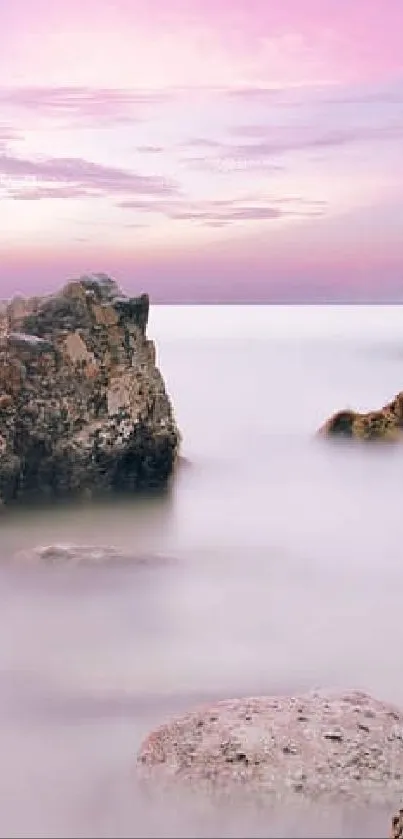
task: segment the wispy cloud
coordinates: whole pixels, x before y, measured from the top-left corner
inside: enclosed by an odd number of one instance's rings
[[[337,92],[332,96],[324,96],[318,101],[322,105],[329,105],[333,106],[342,105],[382,105],[401,105],[403,102],[403,83],[398,86],[394,86],[386,89],[375,89],[356,91],[352,90],[348,90]]]
[[[349,129],[332,130],[318,133],[310,127],[306,128],[302,126],[281,128],[277,129],[266,125],[245,125],[232,128],[229,133],[235,136],[256,137],[263,138],[263,141],[254,146],[242,145],[238,147],[241,155],[250,148],[255,154],[275,154],[309,148],[325,148],[338,147],[363,142],[384,141],[400,139],[403,137],[403,117],[400,123],[376,127],[366,126]]]
[[[192,148],[192,147],[201,148],[210,148],[215,149],[221,147],[221,142],[217,140],[206,138],[192,138],[187,141],[186,146]]]
[[[132,195],[174,195],[178,193],[178,186],[162,177],[151,175],[142,175],[123,168],[102,165],[79,158],[55,158],[43,157],[35,159],[23,158],[0,152],[0,185],[5,195],[17,199],[35,198],[68,197],[107,195],[112,196],[121,194]]]
[[[276,169],[274,159],[290,152],[317,150],[328,150],[366,143],[394,141],[403,139],[403,118],[399,123],[378,127],[364,126],[348,129],[332,130],[319,132],[309,126],[278,127],[265,125],[242,125],[231,128],[228,133],[234,137],[255,139],[255,142],[238,143],[234,142],[224,142],[207,139],[192,139],[183,145],[184,154],[181,160],[191,166],[231,171],[236,169],[249,168]],[[196,148],[207,151],[211,150],[211,154],[192,156],[186,155],[186,150]]]
[[[99,127],[110,124],[141,121],[150,113],[150,109],[180,99],[194,99],[194,87],[176,85],[164,90],[160,88],[109,88],[86,86],[0,86],[0,107],[44,117],[70,121],[76,125],[95,124]],[[243,86],[197,85],[198,94],[210,96],[211,101],[222,98],[237,101],[243,105],[263,105],[292,108],[303,106],[310,102],[323,105],[368,104],[374,103],[399,104],[403,103],[403,84],[401,79],[383,87],[371,86],[354,87],[331,84],[306,83],[271,86],[264,85],[258,86],[249,85]],[[153,152],[158,146],[143,146],[144,151]]]
[[[270,161],[267,155],[262,156],[254,153],[250,155],[242,153],[239,146],[239,154],[231,154],[231,147],[237,151],[236,146],[228,147],[228,152],[224,143],[217,151],[217,155],[209,156],[197,156],[183,157],[181,162],[193,169],[205,170],[216,174],[220,174],[224,175],[247,170],[250,172],[252,170],[256,173],[274,174],[284,172],[285,166]]]
[[[159,91],[81,87],[52,87],[0,87],[0,106],[20,111],[30,112],[43,117],[65,119],[77,124],[96,124],[99,128],[104,124],[139,121],[144,117],[145,109],[153,105],[159,105],[170,99],[170,94]]]
[[[19,132],[9,125],[8,124],[0,123],[0,142],[4,142],[16,140],[19,136]]]
[[[275,87],[262,85],[260,86],[246,85],[244,86],[233,86],[222,90],[221,93],[231,99],[246,101],[262,101],[266,103],[268,101],[273,104],[278,104],[278,102],[285,98],[289,98],[293,93],[297,93],[300,97],[302,92],[308,87],[312,90],[312,85],[303,85],[301,88],[294,85],[285,86],[281,85]]]
[[[158,154],[162,153],[165,149],[161,146],[153,145],[141,145],[143,146],[138,146],[136,150],[140,153],[145,154]]]
[[[20,201],[39,201],[48,199],[69,200],[88,198],[92,195],[96,196],[95,192],[91,193],[88,189],[73,185],[41,186],[14,187],[3,183],[0,176],[0,196],[9,198]]]
[[[121,208],[132,210],[142,213],[160,214],[174,221],[190,221],[203,226],[214,227],[222,227],[241,222],[257,222],[277,220],[285,216],[303,217],[323,215],[325,208],[325,202],[309,202],[300,197],[287,197],[283,199],[232,199],[189,201],[184,200],[160,201],[125,200],[118,203]]]
[[[373,83],[360,85],[332,83],[322,84],[309,83],[271,86],[267,85],[254,86],[249,85],[224,88],[216,92],[221,96],[234,100],[245,106],[252,105],[276,107],[297,108],[311,104],[331,106],[355,104],[364,106],[373,104],[398,105],[403,102],[403,79],[398,77],[383,85]]]
[[[5,152],[8,148],[10,143],[14,142],[20,138],[20,132],[15,129],[11,126],[4,123],[0,123],[0,152]]]
[[[244,221],[266,221],[280,218],[284,214],[279,207],[265,206],[250,206],[248,207],[235,207],[231,209],[214,211],[209,209],[185,210],[178,211],[174,214],[171,214],[171,218],[181,221],[194,221],[203,223],[209,225],[213,224],[218,225]]]

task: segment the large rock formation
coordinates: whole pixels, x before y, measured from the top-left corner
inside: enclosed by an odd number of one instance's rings
[[[0,501],[7,503],[33,496],[58,497],[84,492],[89,494],[114,490],[131,491],[162,487],[167,483],[175,465],[179,443],[179,434],[162,377],[156,366],[155,347],[146,335],[150,299],[146,294],[133,298],[124,297],[115,282],[104,275],[94,275],[70,282],[57,294],[42,298],[16,299],[5,305],[0,313]]]
[[[343,440],[380,441],[391,442],[403,442],[403,392],[399,392],[392,401],[379,410],[365,413],[361,413],[348,409],[343,410],[336,413],[326,421],[324,425],[320,428],[318,434],[324,437]]]
[[[285,804],[295,802],[339,804],[344,801],[354,804],[395,808],[403,799],[403,713],[398,709],[358,691],[336,694],[315,693],[293,697],[261,697],[221,702],[214,706],[200,709],[173,720],[151,733],[141,746],[138,758],[138,771],[147,788],[156,792],[193,790],[207,795],[208,800],[254,801],[262,805]]]

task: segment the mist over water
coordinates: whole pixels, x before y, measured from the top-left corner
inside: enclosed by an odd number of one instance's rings
[[[157,342],[159,360],[183,435],[183,455],[189,459],[167,497],[8,512],[0,517],[0,615],[0,734],[3,752],[0,773],[0,837],[240,836],[362,836],[387,835],[389,814],[324,813],[319,817],[278,812],[269,823],[257,814],[227,812],[213,818],[194,813],[186,801],[152,807],[136,788],[134,769],[136,752],[144,734],[170,716],[207,701],[241,695],[292,692],[319,687],[359,688],[403,706],[401,593],[403,585],[402,451],[394,449],[354,450],[323,445],[312,439],[315,430],[332,411],[349,406],[364,410],[381,406],[403,387],[403,307],[255,307],[154,307],[148,332]],[[9,568],[7,559],[21,549],[64,542],[119,546],[127,553],[165,556],[168,562],[140,567],[39,569]]]

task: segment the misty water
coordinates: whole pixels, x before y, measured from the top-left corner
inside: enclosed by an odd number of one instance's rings
[[[0,576],[0,733],[2,749],[0,776],[0,835],[4,837],[250,836],[369,836],[387,835],[389,814],[324,814],[321,823],[279,812],[270,819],[230,811],[204,825],[183,800],[157,810],[142,799],[135,782],[135,755],[145,733],[174,714],[216,698],[267,693],[288,693],[320,687],[359,688],[403,706],[401,595],[403,586],[402,451],[393,448],[349,449],[324,445],[313,439],[313,432],[331,412],[346,405],[364,410],[382,405],[403,387],[403,307],[153,307],[149,328],[183,436],[183,455],[187,459],[167,497],[1,513],[0,552],[3,561],[22,549],[55,543],[114,545],[132,553],[166,557],[166,562],[142,567],[11,570],[4,561]]]

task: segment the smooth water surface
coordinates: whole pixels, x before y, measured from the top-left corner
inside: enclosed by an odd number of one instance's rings
[[[358,687],[403,706],[401,593],[403,586],[403,452],[395,449],[353,450],[320,444],[312,438],[316,429],[332,411],[349,406],[364,410],[383,405],[403,388],[403,307],[249,307],[154,307],[149,328],[183,435],[183,455],[188,458],[167,498],[6,513],[0,519],[0,554],[4,560],[23,548],[63,542],[122,546],[125,550],[167,556],[166,566],[125,569],[100,568],[0,573],[0,730],[3,758],[0,773],[0,836],[56,837],[201,835],[203,829],[183,810],[154,812],[139,798],[132,775],[137,748],[146,731],[172,714],[207,700],[245,694],[299,691],[316,687]],[[383,813],[364,822],[356,816],[346,823],[332,815],[330,825],[290,824],[282,814],[272,823],[224,820],[207,828],[221,836],[361,835],[380,836]]]

